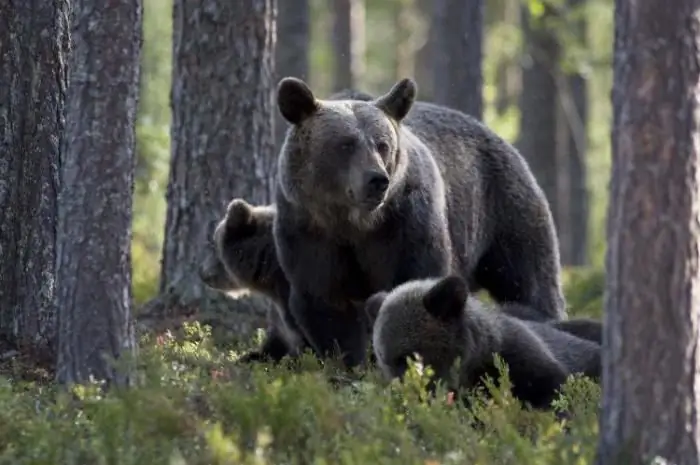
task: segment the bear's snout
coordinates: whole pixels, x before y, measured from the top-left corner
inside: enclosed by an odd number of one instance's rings
[[[382,202],[390,183],[389,177],[385,172],[377,170],[372,170],[364,172],[363,176],[363,189],[362,202],[376,206]]]

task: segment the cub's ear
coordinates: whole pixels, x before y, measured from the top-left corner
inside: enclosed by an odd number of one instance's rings
[[[253,219],[253,207],[243,199],[237,197],[230,202],[227,208],[226,223],[229,228],[239,228],[250,225]]]
[[[398,122],[404,119],[410,110],[417,96],[417,86],[416,82],[409,78],[405,78],[395,84],[389,92],[375,101],[375,105],[386,113],[390,117]]]
[[[450,320],[458,318],[463,313],[468,296],[468,290],[467,285],[463,278],[453,275],[441,279],[429,290],[423,298],[423,304],[428,313],[441,320]]]
[[[370,296],[365,302],[364,310],[366,316],[369,323],[369,329],[372,330],[380,309],[388,293],[384,291],[380,291]]]
[[[291,77],[285,77],[279,83],[277,89],[277,102],[280,113],[288,122],[294,125],[298,125],[317,111],[319,106],[312,92],[305,82],[297,78]]]

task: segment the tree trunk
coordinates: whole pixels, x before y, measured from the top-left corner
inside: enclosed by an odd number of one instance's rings
[[[393,15],[395,34],[395,70],[393,82],[390,85],[406,77],[415,77],[416,51],[417,53],[416,40],[417,30],[421,26],[416,19],[415,4],[415,0],[396,0],[393,6]]]
[[[232,197],[242,197],[254,204],[270,204],[274,187],[276,160],[274,149],[273,119],[274,63],[276,0],[174,0],[171,161],[167,198],[168,202],[160,288],[161,296],[146,305],[139,314],[144,321],[160,320],[194,315],[237,315],[243,332],[264,322],[264,309],[251,305],[236,309],[235,302],[219,292],[207,289],[197,275],[197,268],[204,256],[212,251],[211,238],[214,228]]]
[[[122,385],[129,383],[129,372],[117,370],[108,358],[117,359],[133,352],[135,345],[131,315],[131,232],[135,153],[135,125],[139,88],[140,53],[142,42],[142,4],[140,0],[116,0],[106,10],[93,0],[77,0],[72,5],[73,48],[69,64],[70,74],[66,112],[66,134],[60,174],[62,183],[58,206],[56,282],[56,300],[59,319],[57,380],[66,384],[86,382],[91,377]]]
[[[307,80],[309,75],[310,63],[309,53],[310,39],[310,9],[309,0],[298,0],[290,1],[279,1],[277,20],[277,35],[275,57],[276,79],[274,86],[282,78],[292,76]],[[275,153],[279,153],[285,136],[288,125],[277,109],[273,110],[275,117]]]
[[[419,87],[419,99],[427,101],[433,101],[435,92],[433,80],[434,76],[433,67],[433,51],[435,47],[435,37],[437,33],[436,29],[438,25],[434,24],[432,18],[434,13],[433,0],[415,0],[417,9],[420,16],[428,23],[427,32],[424,43],[419,46],[415,54],[415,78]]]
[[[495,79],[496,92],[495,103],[495,110],[500,117],[505,114],[511,106],[517,105],[517,101],[521,91],[521,70],[517,63],[509,56],[503,56],[497,66],[497,71]],[[502,21],[511,28],[519,29],[521,21],[521,6],[519,0],[504,0],[504,5],[502,15]]]
[[[559,167],[557,161],[557,108],[556,79],[559,63],[559,48],[556,36],[549,23],[553,13],[547,10],[542,17],[535,19],[528,12],[527,7],[522,7],[522,24],[525,53],[523,58],[522,89],[520,100],[521,121],[517,146],[528,162],[549,203],[558,229],[560,221],[558,214],[557,189],[557,175]]]
[[[588,264],[588,235],[589,201],[587,182],[586,152],[587,148],[587,117],[588,113],[586,80],[580,73],[573,71],[559,77],[560,116],[558,120],[562,135],[560,142],[558,159],[564,164],[559,171],[559,216],[562,220],[559,227],[560,246],[562,250],[561,259],[563,265],[582,266]],[[565,26],[573,31],[578,47],[587,48],[585,10],[584,12],[585,0],[568,0],[567,22]]]
[[[462,111],[479,119],[482,119],[483,104],[482,89],[483,85],[482,62],[484,0],[435,0],[433,19],[435,38],[434,61],[434,102]]]
[[[2,341],[9,342],[14,348],[33,352],[54,362],[56,325],[54,301],[55,283],[55,247],[56,209],[59,181],[58,169],[64,125],[65,94],[67,82],[65,61],[69,48],[68,2],[64,0],[42,2],[0,2],[0,103],[0,210],[3,216],[0,224],[0,346],[3,352]]]
[[[333,17],[331,34],[333,45],[333,54],[335,62],[333,92],[360,86],[360,82],[365,70],[365,9],[364,0],[333,0]]]
[[[598,464],[643,464],[657,455],[676,465],[694,465],[700,463],[700,434],[697,415],[700,360],[699,356],[700,259],[699,110],[700,52],[697,40],[700,21],[696,13],[700,6],[699,0],[680,0],[671,6],[660,0],[641,2],[616,0],[613,102],[613,162],[607,232],[608,236],[603,369],[603,398]]]

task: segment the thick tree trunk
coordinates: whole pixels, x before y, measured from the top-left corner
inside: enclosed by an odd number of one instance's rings
[[[333,92],[360,86],[365,66],[365,9],[364,0],[333,0],[333,16],[331,36],[333,44],[334,70]]]
[[[64,110],[67,79],[65,62],[69,47],[68,2],[63,0],[40,2],[0,2],[0,210],[2,214],[0,225],[0,342],[4,340],[16,348],[32,352],[39,351],[45,356],[55,354],[56,319],[54,303],[55,281],[55,252],[56,206],[59,183],[58,169],[64,126]]]
[[[273,130],[273,93],[275,86],[274,60],[276,0],[175,0],[174,5],[171,152],[170,174],[167,195],[168,202],[160,288],[162,294],[140,311],[141,320],[148,321],[199,314],[238,314],[242,327],[249,328],[264,322],[264,309],[249,305],[236,309],[235,301],[218,292],[207,289],[198,277],[197,268],[206,253],[210,253],[214,226],[224,213],[227,204],[233,197],[242,197],[254,204],[270,203],[274,186],[276,161]]]
[[[135,154],[135,124],[139,86],[140,53],[142,42],[142,0],[116,0],[106,10],[93,0],[77,0],[72,5],[73,48],[69,64],[70,73],[66,117],[66,138],[61,163],[61,190],[58,205],[57,246],[57,286],[56,297],[59,321],[57,379],[66,384],[86,382],[91,376],[121,385],[129,382],[129,372],[115,369],[110,360],[131,354],[135,346],[131,313],[131,231]]]
[[[482,118],[483,105],[482,86],[483,88],[482,64],[484,0],[435,0],[433,19],[435,39],[433,77],[435,102],[464,112],[480,119]]]
[[[522,7],[522,24],[525,51],[522,75],[522,90],[520,98],[520,108],[521,116],[519,136],[517,146],[529,164],[548,201],[557,226],[559,226],[557,195],[557,175],[559,166],[557,158],[557,106],[556,79],[559,63],[559,48],[556,36],[549,23],[551,13],[547,12],[539,19],[532,18],[526,7]]]
[[[295,0],[293,1],[280,1],[278,6],[277,25],[277,35],[275,57],[276,84],[282,78],[289,76],[297,77],[305,80],[308,79],[310,64],[309,52],[310,38],[310,9],[309,0]],[[279,112],[274,108],[275,122],[275,153],[279,153],[288,125]]]
[[[598,465],[617,464],[641,465],[657,455],[676,465],[694,465],[700,463],[700,433],[698,424],[700,365],[698,333],[700,329],[700,171],[698,142],[700,121],[700,52],[697,39],[700,21],[696,13],[700,7],[699,0],[680,0],[671,7],[661,0],[642,2],[616,0],[613,105],[613,164],[608,225],[607,273],[603,369],[603,405]]]

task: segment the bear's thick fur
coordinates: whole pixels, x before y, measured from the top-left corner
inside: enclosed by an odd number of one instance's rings
[[[460,276],[449,276],[444,278],[409,281],[388,292],[378,292],[367,300],[365,308],[368,319],[373,322],[373,348],[379,367],[387,378],[402,377],[407,368],[407,358],[419,354],[424,364],[432,367],[436,379],[442,380],[451,388],[471,388],[481,384],[484,374],[496,379],[498,374],[493,355],[500,355],[508,367],[513,395],[537,408],[547,408],[570,373],[580,373],[598,380],[601,374],[601,345],[554,328],[548,323],[523,320],[508,315],[497,309],[487,309],[477,300],[469,296],[467,284]],[[459,357],[459,369],[457,379],[452,379],[452,369]]]
[[[291,285],[289,309],[315,352],[321,356],[339,349],[349,367],[362,362],[367,340],[356,304],[378,290],[389,290],[411,279],[445,276],[453,270],[467,279],[471,290],[485,288],[497,302],[514,302],[537,310],[550,319],[560,319],[565,315],[557,240],[549,206],[526,163],[515,149],[475,119],[457,111],[424,102],[415,102],[417,86],[410,78],[400,81],[385,95],[371,101],[318,101],[303,81],[287,77],[279,83],[277,100],[280,112],[290,124],[279,158],[274,232],[279,261]]]

